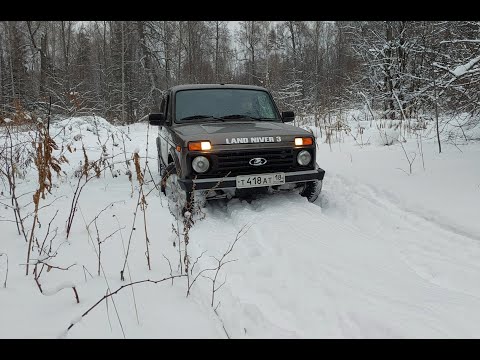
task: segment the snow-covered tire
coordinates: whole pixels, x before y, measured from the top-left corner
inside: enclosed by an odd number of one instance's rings
[[[181,188],[178,182],[178,176],[176,167],[174,163],[170,163],[166,168],[163,177],[162,175],[161,188],[162,192],[164,193],[167,199],[168,207],[170,212],[174,217],[178,219],[182,217],[187,209],[187,206],[190,200],[190,193],[188,193]]]
[[[314,181],[309,181],[305,183],[304,187],[300,193],[300,195],[307,198],[309,202],[313,202],[317,199],[321,192],[323,181],[321,180],[312,180]]]

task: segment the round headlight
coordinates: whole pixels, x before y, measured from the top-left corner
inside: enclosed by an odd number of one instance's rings
[[[308,165],[311,161],[311,157],[312,159],[310,152],[306,150],[303,150],[299,152],[297,156],[297,161],[300,165],[304,166]]]
[[[198,156],[193,159],[192,164],[193,169],[198,173],[202,173],[206,172],[209,168],[210,164],[209,165],[209,161],[206,157],[202,156]]]

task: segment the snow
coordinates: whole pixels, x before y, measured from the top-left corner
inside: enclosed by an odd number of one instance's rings
[[[96,135],[108,136],[108,134],[113,133],[117,133],[118,129],[114,126],[104,119],[96,116],[85,116],[79,117],[68,118],[55,123],[54,127],[62,130],[66,128],[70,129],[74,129],[78,131],[82,134],[86,131],[90,132]]]
[[[128,286],[133,281],[164,279],[179,274],[179,241],[172,228],[178,226],[183,241],[183,229],[169,213],[165,197],[154,190],[146,196],[146,213],[151,270],[147,267],[143,213],[138,209],[135,226],[133,220],[139,189],[135,176],[129,181],[133,163],[127,168],[122,146],[113,146],[113,140],[122,144],[122,130],[130,135],[125,139],[126,159],[131,159],[133,152],[146,147],[147,124],[116,128],[98,116],[66,119],[51,125],[58,134],[58,144],[74,143],[78,150],[66,155],[70,163],[61,165],[67,176],[51,178],[56,185],[40,204],[55,203],[41,210],[41,228],[35,231],[40,242],[45,237],[48,223],[59,209],[50,231],[57,230],[52,249],[58,249],[54,264],[62,269],[74,264],[69,270],[45,269],[39,280],[44,290],[42,295],[31,275],[25,277],[25,267],[11,264],[25,264],[26,244],[13,222],[0,222],[0,253],[9,254],[8,286],[0,289],[0,338],[227,338],[294,338],[478,338],[480,334],[480,224],[478,220],[480,197],[480,143],[475,141],[452,144],[445,141],[440,154],[429,124],[423,140],[424,170],[417,138],[406,135],[407,142],[399,143],[405,132],[396,128],[397,122],[388,122],[377,128],[377,121],[350,122],[351,129],[363,128],[363,143],[345,134],[330,144],[318,141],[317,162],[326,172],[321,197],[313,204],[293,192],[264,196],[250,202],[237,200],[208,202],[202,217],[192,211],[193,225],[189,232],[190,281],[203,270],[214,268],[244,227],[250,227],[225,259],[226,263],[218,273],[216,288],[226,282],[216,293],[211,307],[213,271],[205,271],[196,281],[187,297],[187,279],[183,277]],[[97,145],[99,136],[111,156],[116,156],[112,171],[120,170],[120,176],[113,177],[109,168],[87,184],[81,194],[70,237],[66,239],[65,224],[78,178],[73,175],[84,155],[72,138],[80,133],[90,160],[99,159],[104,151]],[[156,173],[155,142],[149,141],[148,156],[153,179],[146,173],[145,195],[160,179]],[[35,190],[35,171],[17,185],[18,194]],[[101,266],[98,270],[98,246],[95,226],[85,227],[105,208],[97,220],[100,240],[118,231],[101,244]],[[19,199],[25,214],[32,207],[30,194]],[[102,302],[82,318],[83,314],[107,294],[126,286]],[[405,153],[416,154],[410,175]],[[0,218],[14,219],[10,209],[1,208]],[[119,278],[129,248],[124,281]],[[397,139],[385,146],[384,136]],[[5,276],[4,265],[0,269],[0,284]],[[80,303],[76,301],[72,286],[78,291]],[[150,140],[154,135],[154,128],[150,128]],[[321,129],[311,128],[315,135]],[[41,258],[32,252],[32,259]],[[7,203],[3,194],[0,201]]]
[[[399,138],[400,134],[400,130],[392,128],[382,128],[378,129],[374,128],[368,128],[363,134],[363,138],[366,139],[366,142],[371,141],[369,142],[375,145],[391,145],[396,142]]]
[[[468,114],[462,113],[455,117],[450,121],[448,125],[450,125],[448,129],[449,136],[461,141],[465,139],[470,140],[480,140],[480,122],[475,118],[470,117]]]
[[[9,118],[6,118],[2,120],[6,123],[9,123],[13,121]]]
[[[470,61],[466,64],[463,64],[456,67],[452,72],[456,77],[459,77],[463,75],[471,69],[476,63],[480,61],[480,56],[478,56]]]
[[[70,282],[65,282],[61,284],[60,284],[55,287],[51,289],[43,289],[43,294],[47,296],[51,296],[56,294],[62,290],[65,289],[70,289],[75,287],[76,286],[74,283]]]

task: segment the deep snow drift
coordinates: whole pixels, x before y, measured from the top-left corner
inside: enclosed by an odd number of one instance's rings
[[[156,168],[155,129],[143,124],[117,128],[98,118],[86,117],[65,120],[52,126],[58,145],[70,145],[77,150],[67,154],[69,162],[61,167],[67,174],[55,180],[55,187],[42,204],[54,203],[40,211],[41,228],[36,230],[39,241],[43,240],[49,222],[59,209],[51,227],[59,229],[52,245],[59,254],[50,260],[50,265],[69,269],[65,271],[53,268],[40,276],[44,293],[40,293],[32,275],[25,276],[26,244],[11,221],[0,221],[0,253],[8,254],[8,279],[6,288],[0,288],[0,337],[83,337],[292,338],[395,338],[480,337],[480,225],[478,221],[480,198],[480,143],[471,141],[454,145],[444,144],[443,152],[438,154],[437,145],[426,134],[422,144],[424,169],[416,137],[407,138],[406,143],[383,146],[374,141],[365,145],[345,134],[342,141],[328,144],[319,139],[317,161],[326,172],[322,194],[314,205],[294,193],[265,196],[248,203],[237,199],[211,202],[195,220],[189,234],[190,282],[203,270],[212,268],[246,225],[249,230],[237,242],[218,273],[214,303],[212,308],[212,280],[216,271],[204,271],[197,279],[187,298],[187,279],[183,277],[154,284],[144,283],[127,287],[102,302],[84,317],[79,317],[104,296],[133,281],[156,280],[179,274],[179,239],[173,228],[182,229],[167,210],[165,198],[153,187],[159,180]],[[114,156],[113,164],[86,185],[80,197],[70,236],[66,239],[66,222],[78,179],[75,175],[83,160],[82,141],[90,160]],[[142,169],[147,155],[149,168],[145,174],[146,218],[151,269],[147,267],[144,218],[140,207],[133,225],[139,189],[133,163],[126,165],[136,149],[142,158]],[[17,192],[21,194],[36,190],[36,173],[33,169],[19,182]],[[32,210],[30,194],[21,197],[25,216]],[[0,220],[14,220],[13,212],[7,207],[1,207]],[[6,275],[6,256],[0,256],[0,286]],[[100,277],[98,273],[98,238],[102,239]],[[405,153],[411,158],[415,152],[411,175]],[[81,303],[76,302],[71,286],[76,288]],[[119,278],[125,263],[125,282]],[[5,189],[0,201],[4,203],[8,193]],[[98,214],[97,226],[92,222]],[[31,216],[25,223],[31,225]]]

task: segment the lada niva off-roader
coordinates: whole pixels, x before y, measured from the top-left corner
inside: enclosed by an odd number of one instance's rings
[[[216,198],[248,197],[254,194],[296,189],[311,202],[316,200],[321,190],[325,171],[317,166],[315,159],[316,149],[314,136],[309,131],[284,123],[294,121],[294,113],[290,111],[280,113],[269,91],[262,87],[241,85],[221,84],[196,84],[171,87],[163,96],[160,112],[148,114],[149,124],[159,126],[158,136],[156,140],[158,155],[158,168],[162,177],[161,188],[169,200],[169,207],[171,211],[173,206],[182,213],[192,205],[192,199],[203,201]]]

